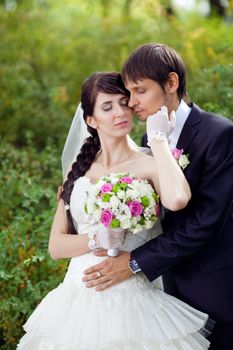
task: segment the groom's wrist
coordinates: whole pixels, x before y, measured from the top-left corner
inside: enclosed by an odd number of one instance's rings
[[[129,261],[129,268],[133,274],[135,274],[142,271],[139,265],[136,260],[137,259],[131,258]]]

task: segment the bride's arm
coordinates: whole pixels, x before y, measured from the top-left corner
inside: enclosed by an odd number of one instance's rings
[[[151,149],[154,156],[154,160],[155,170],[152,174],[152,180],[154,184],[155,188],[159,195],[163,206],[173,211],[182,209],[186,206],[191,197],[191,193],[189,185],[180,167],[177,163],[172,154],[169,148],[167,140],[157,140],[153,139],[151,143]]]
[[[68,227],[65,209],[63,200],[59,200],[56,212],[54,218],[50,234],[48,249],[50,254],[53,259],[65,258],[69,258],[85,254],[89,252],[88,243],[89,239],[87,234],[77,235],[68,234]]]

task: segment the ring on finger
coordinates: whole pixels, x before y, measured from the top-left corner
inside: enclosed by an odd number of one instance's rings
[[[100,278],[102,276],[100,272],[101,271],[97,271],[97,278]]]

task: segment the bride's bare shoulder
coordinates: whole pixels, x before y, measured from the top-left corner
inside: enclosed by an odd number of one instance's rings
[[[150,161],[154,158],[153,157],[152,153],[149,148],[148,151],[145,152],[143,148],[143,151],[141,151],[140,148],[136,154],[136,155],[135,159],[136,157],[139,162],[140,160],[144,162],[152,162]]]
[[[137,153],[143,154],[150,157],[152,156],[152,152],[150,148],[146,147],[138,147],[137,151],[139,152]]]
[[[138,150],[134,157],[131,161],[131,165],[133,162],[133,165],[134,171],[145,172],[146,172],[147,176],[145,177],[151,177],[151,174],[154,174],[157,168],[156,169],[156,164],[154,161],[154,155],[153,157],[152,153],[145,153],[140,150]]]

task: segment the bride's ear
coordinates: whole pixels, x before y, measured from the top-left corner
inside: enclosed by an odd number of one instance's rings
[[[177,74],[178,73],[172,72],[170,74],[169,72],[167,83],[166,81],[165,88],[168,93],[175,93],[177,90],[179,86],[179,78]]]
[[[96,122],[95,121],[93,117],[89,116],[87,116],[86,122],[88,125],[89,126],[95,129],[97,128]]]

